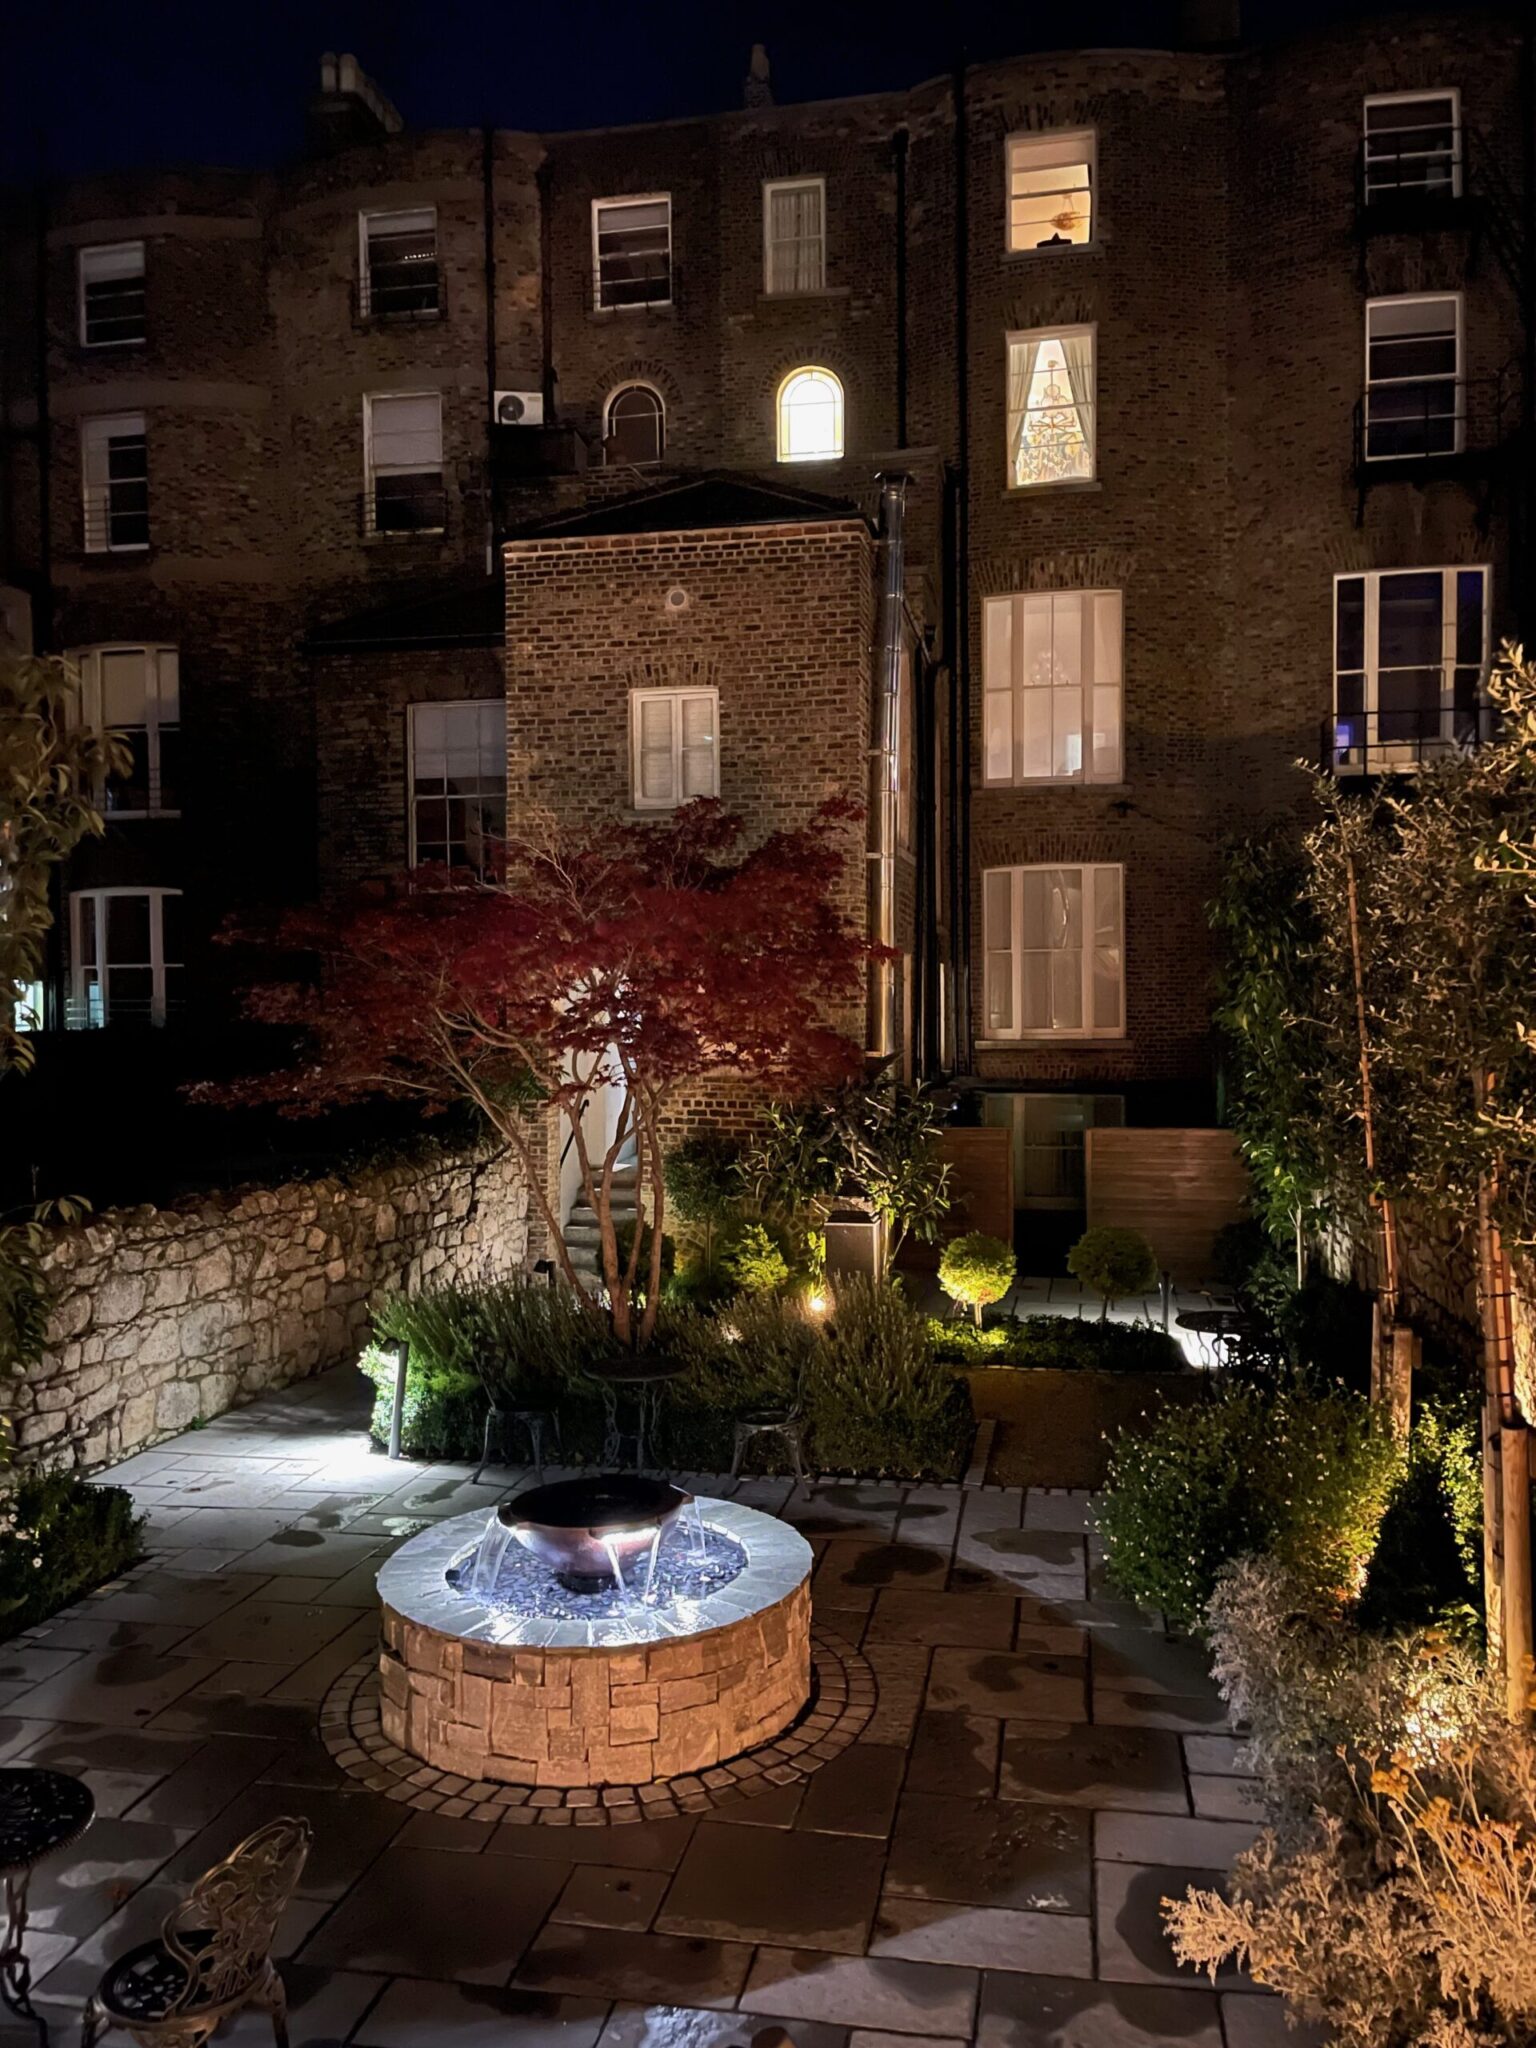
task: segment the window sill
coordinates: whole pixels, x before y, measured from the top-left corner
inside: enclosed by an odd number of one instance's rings
[[[1134,1041],[1123,1035],[1068,1033],[1040,1033],[1005,1037],[978,1037],[975,1043],[979,1051],[999,1051],[1028,1049],[1070,1048],[1079,1049],[1112,1048],[1123,1051],[1135,1051]]]
[[[104,564],[126,560],[133,563],[141,563],[154,552],[154,543],[127,545],[116,547],[82,548],[79,556],[86,564]]]
[[[675,310],[675,301],[669,300],[622,306],[593,306],[589,312],[589,319],[605,322],[616,318],[652,314],[672,314]]]
[[[1104,486],[1097,477],[1089,479],[1063,479],[1047,483],[1027,485],[1006,485],[1002,494],[1005,500],[1029,500],[1057,495],[1086,494],[1100,492]]]
[[[1104,243],[1096,238],[1084,243],[1047,243],[1024,248],[1005,247],[1003,254],[1006,260],[1013,261],[1042,257],[1052,259],[1068,256],[1094,255],[1103,253]]]
[[[150,810],[136,809],[108,810],[103,815],[105,824],[109,827],[117,823],[158,822],[168,821],[179,822],[183,815],[179,809],[157,809]]]
[[[93,342],[82,340],[75,344],[75,353],[85,359],[116,353],[127,353],[148,348],[148,336],[113,341]]]
[[[1131,785],[1123,780],[1112,782],[1099,782],[1077,777],[1043,777],[1016,781],[997,781],[983,780],[979,787],[984,791],[1049,792],[1068,790],[1107,796],[1124,796],[1130,793]]]
[[[828,286],[817,289],[798,291],[760,291],[757,298],[760,304],[788,303],[797,305],[817,301],[848,301],[851,297],[851,288],[847,286]]]
[[[388,548],[421,543],[440,544],[447,538],[446,528],[426,528],[403,531],[371,532],[362,536],[362,544],[367,548],[378,547]]]

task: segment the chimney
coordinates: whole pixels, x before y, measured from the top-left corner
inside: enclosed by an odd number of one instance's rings
[[[400,131],[404,125],[400,113],[363,70],[353,54],[324,53],[320,63],[320,90],[308,107],[309,144],[313,153],[329,154],[363,143],[377,142]]]
[[[764,44],[757,43],[753,47],[743,91],[743,105],[748,108],[768,107],[774,104],[769,61]]]

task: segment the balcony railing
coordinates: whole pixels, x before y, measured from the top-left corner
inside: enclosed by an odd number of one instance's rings
[[[595,266],[593,275],[594,305],[598,311],[611,311],[634,307],[660,307],[675,304],[678,297],[678,279],[676,267],[665,254],[641,255],[605,255]]]
[[[1447,705],[1361,712],[1337,712],[1323,726],[1320,743],[1320,766],[1330,774],[1361,777],[1413,771],[1428,762],[1471,751],[1494,735],[1496,728],[1496,708],[1484,702],[1459,706]]]
[[[157,1029],[178,1022],[186,1012],[182,998],[169,995],[162,999],[113,997],[105,1006],[98,996],[70,996],[64,1005],[64,1023],[67,1030],[76,1031],[112,1028]]]
[[[445,310],[441,274],[436,263],[374,265],[353,283],[353,317],[359,325],[374,323],[429,323],[443,319]]]
[[[1511,440],[1519,423],[1517,380],[1510,370],[1476,378],[1426,378],[1368,385],[1353,410],[1354,463],[1357,476],[1380,477],[1401,470],[1478,465]]]
[[[448,521],[448,493],[441,474],[378,476],[360,500],[361,529],[365,540],[406,540],[431,538],[445,533]]]
[[[1376,230],[1451,223],[1467,198],[1463,131],[1457,123],[1441,123],[1375,134],[1362,141],[1357,154],[1357,201],[1363,227]]]

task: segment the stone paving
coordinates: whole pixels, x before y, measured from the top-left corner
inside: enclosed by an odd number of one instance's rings
[[[792,1521],[816,1549],[815,1619],[862,1652],[878,1683],[874,1710],[855,1739],[811,1777],[744,1800],[623,1827],[505,1827],[408,1805],[339,1772],[317,1732],[321,1703],[376,1640],[375,1572],[394,1544],[431,1521],[492,1503],[522,1477],[506,1470],[474,1489],[466,1466],[389,1464],[362,1437],[368,1389],[343,1371],[266,1398],[128,1461],[114,1473],[148,1513],[149,1562],[0,1650],[0,1758],[79,1771],[94,1788],[100,1816],[78,1852],[38,1872],[31,1942],[42,2008],[70,2040],[104,1961],[151,1934],[184,1885],[266,1817],[305,1814],[316,1844],[281,1938],[297,2048],[716,2048],[782,2024],[801,2048],[876,2048],[976,2041],[986,2048],[1277,2048],[1286,2035],[1278,2004],[1235,1977],[1213,1988],[1175,1967],[1159,1928],[1162,1895],[1216,1878],[1253,1833],[1251,1788],[1198,1653],[1103,1588],[1083,1493],[745,1481],[736,1496]],[[247,2017],[219,2038],[242,2048],[271,2041],[268,2023]],[[0,2048],[35,2038],[0,2027]]]

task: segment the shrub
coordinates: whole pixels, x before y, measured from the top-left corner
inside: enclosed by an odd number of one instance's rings
[[[940,1285],[953,1301],[972,1310],[976,1327],[981,1328],[984,1307],[1004,1298],[1014,1281],[1017,1263],[1012,1246],[983,1232],[971,1232],[951,1240],[941,1254],[938,1270]]]
[[[42,1622],[74,1598],[124,1569],[138,1556],[141,1519],[135,1515],[131,1495],[120,1487],[93,1484],[67,1474],[26,1475],[0,1497],[0,1638]]]
[[[790,1277],[790,1265],[780,1244],[766,1225],[760,1222],[750,1222],[743,1225],[722,1254],[721,1263],[727,1277],[739,1292],[748,1295],[772,1294],[784,1288]]]
[[[1399,1630],[1438,1623],[1475,1637],[1481,1623],[1482,1489],[1476,1420],[1451,1423],[1436,1409],[1426,1409],[1414,1423],[1404,1477],[1385,1515],[1360,1602],[1360,1625],[1376,1631]]]
[[[401,1448],[406,1456],[426,1460],[478,1458],[487,1407],[485,1393],[476,1375],[462,1372],[442,1374],[419,1364],[414,1353],[408,1358],[405,1403],[402,1417]],[[389,1443],[396,1377],[395,1357],[376,1344],[368,1345],[358,1360],[359,1369],[376,1389],[368,1433],[381,1447]]]
[[[824,1468],[914,1478],[929,1474],[952,1479],[961,1468],[971,1434],[971,1413],[966,1388],[934,1355],[925,1318],[896,1286],[850,1277],[838,1281],[831,1318],[814,1358],[805,1394],[816,1460]]]
[[[1207,1618],[1219,1680],[1234,1712],[1252,1722],[1249,1745],[1273,1826],[1234,1865],[1227,1898],[1197,1890],[1167,1908],[1171,1939],[1180,1960],[1211,1970],[1231,1956],[1286,1998],[1294,2019],[1326,2022],[1330,2038],[1357,2048],[1478,2048],[1527,2040],[1536,2011],[1536,1957],[1528,1937],[1536,1880],[1536,1747],[1529,1728],[1506,1720],[1499,1693],[1480,1661],[1433,1630],[1383,1637],[1360,1630],[1338,1604],[1324,1608],[1271,1560],[1246,1560],[1222,1574]]]
[[[1158,1284],[1158,1267],[1151,1245],[1140,1232],[1116,1226],[1101,1225],[1088,1229],[1070,1249],[1066,1261],[1069,1273],[1085,1287],[1103,1297],[1102,1317],[1106,1318],[1110,1302],[1147,1291]]]
[[[702,1130],[690,1135],[665,1157],[664,1176],[668,1213],[682,1226],[696,1257],[691,1263],[707,1275],[714,1267],[720,1234],[726,1229],[738,1210],[743,1191],[740,1146],[721,1132]]]
[[[658,1340],[687,1359],[689,1371],[666,1386],[666,1443],[680,1464],[703,1470],[727,1468],[734,1450],[734,1423],[739,1416],[760,1409],[789,1409],[801,1404],[822,1340],[822,1332],[798,1301],[768,1295],[744,1296],[718,1321],[699,1315],[670,1313],[658,1327]],[[783,1447],[767,1439],[760,1447],[771,1452]]]
[[[1112,1579],[1132,1600],[1162,1609],[1177,1626],[1199,1626],[1222,1565],[1245,1554],[1270,1553],[1320,1598],[1340,1598],[1356,1591],[1402,1467],[1400,1454],[1365,1402],[1343,1393],[1317,1397],[1296,1390],[1271,1398],[1236,1387],[1205,1402],[1164,1412],[1146,1434],[1124,1434],[1113,1449],[1100,1516]]]
[[[1155,1373],[1187,1370],[1183,1352],[1169,1335],[1145,1325],[1090,1321],[1075,1317],[1034,1315],[980,1330],[934,1318],[929,1325],[937,1355],[946,1361],[979,1367],[988,1366]]]

